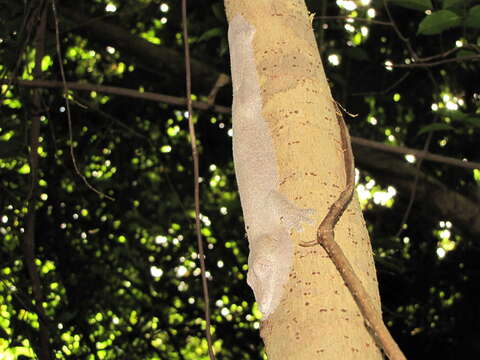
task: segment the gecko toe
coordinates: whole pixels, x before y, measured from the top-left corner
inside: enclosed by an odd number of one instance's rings
[[[309,247],[314,246],[319,243],[316,241],[311,241],[309,242],[302,242],[298,244],[303,247]]]

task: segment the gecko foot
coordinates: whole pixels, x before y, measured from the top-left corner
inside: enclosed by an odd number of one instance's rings
[[[267,198],[267,208],[275,210],[273,212],[274,219],[279,221],[290,232],[291,230],[298,231],[302,231],[302,224],[306,223],[311,224],[315,221],[311,218],[317,212],[313,209],[300,208],[284,197],[285,196],[277,191],[271,191]]]
[[[304,242],[299,243],[299,246],[305,247],[309,247],[314,246],[318,244],[322,245],[324,241],[329,239],[333,240],[333,230],[331,229],[322,229],[324,230],[319,229],[318,231],[317,229],[317,239],[312,241]]]
[[[290,206],[288,211],[285,216],[280,217],[281,222],[285,224],[288,229],[298,231],[302,231],[302,223],[312,224],[313,222],[312,216],[316,213],[314,209],[300,209],[293,206]]]

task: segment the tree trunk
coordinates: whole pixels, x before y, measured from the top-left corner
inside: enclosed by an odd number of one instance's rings
[[[233,139],[235,167],[250,248],[248,282],[253,290],[263,316],[261,331],[269,360],[284,359],[306,360],[311,359],[382,359],[381,355],[354,300],[328,255],[321,246],[301,247],[301,243],[315,241],[317,227],[345,187],[346,181],[345,156],[334,104],[326,79],[311,26],[312,16],[308,14],[303,0],[224,0],[229,24],[229,38],[234,94],[233,109]],[[376,276],[369,239],[357,198],[354,198],[334,228],[335,239],[344,251],[373,301],[376,310],[380,315],[380,303]]]

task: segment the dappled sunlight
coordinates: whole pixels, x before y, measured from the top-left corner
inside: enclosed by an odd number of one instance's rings
[[[405,154],[405,160],[409,163],[415,163],[417,159],[416,160],[416,156],[411,154],[407,154],[406,156]]]
[[[339,55],[335,54],[332,54],[328,56],[328,61],[331,65],[336,66],[338,66],[340,63],[340,59]]]
[[[150,268],[150,272],[153,278],[158,279],[163,275],[163,270],[160,268],[156,266],[151,266]]]
[[[0,0],[0,10],[8,14],[0,20],[0,113],[0,360],[36,359],[44,315],[47,319],[52,357],[59,359],[139,359],[206,360],[208,355],[203,314],[205,302],[201,294],[202,278],[196,239],[192,160],[187,117],[191,115],[197,131],[197,148],[200,159],[200,223],[210,295],[213,340],[218,359],[266,359],[258,332],[262,316],[246,283],[248,248],[232,159],[231,76],[225,9],[223,1],[188,1],[194,109],[189,113],[185,105],[185,66],[179,2],[168,0],[100,0],[81,2],[56,0],[61,18],[57,45],[53,12],[48,5],[44,50],[39,47],[36,2]],[[405,146],[422,151],[428,132],[433,137],[427,152],[461,160],[478,161],[479,92],[473,80],[478,68],[478,10],[473,1],[435,0],[431,10],[429,1],[389,0],[390,18],[383,1],[361,0],[307,1],[332,95],[348,114],[360,115],[346,119],[354,141],[363,138],[379,145]],[[387,167],[397,163],[413,172],[421,159],[419,153],[362,158],[357,145],[356,191],[371,237],[386,324],[412,354],[409,358],[437,358],[451,351],[463,359],[462,351],[476,351],[471,314],[479,312],[475,295],[478,250],[476,222],[470,213],[475,208],[480,182],[480,169],[463,169],[425,159],[418,171],[421,176],[409,219],[400,224],[414,182]],[[420,30],[419,23],[443,10],[457,15],[462,24],[441,30],[432,26]],[[442,184],[444,192],[432,201],[419,201],[430,184],[424,178]],[[213,86],[220,75],[229,79],[212,99]],[[26,256],[26,237],[33,233],[33,259]],[[112,202],[85,185],[83,175],[95,189],[116,199]],[[278,47],[278,61],[288,57],[286,47]],[[39,285],[32,280],[28,265],[38,272]],[[35,300],[34,288],[41,287],[40,301]],[[39,140],[34,154],[32,137]]]
[[[452,223],[449,221],[439,221],[439,228],[433,231],[434,235],[439,239],[437,248],[436,252],[439,259],[443,259],[449,252],[455,250],[456,247],[461,239],[458,235],[454,236],[452,233]]]
[[[356,3],[352,0],[337,0],[336,2],[339,7],[343,8],[348,11],[352,11],[356,9],[357,7]]]
[[[117,8],[113,3],[108,3],[105,8],[105,11],[108,12],[116,12]]]
[[[360,203],[363,209],[371,208],[372,203],[378,206],[383,206],[388,208],[392,207],[394,203],[394,199],[397,193],[396,189],[392,186],[388,186],[386,189],[382,189],[381,187],[377,185],[374,179],[367,177],[368,181],[367,183],[357,183],[356,189]]]

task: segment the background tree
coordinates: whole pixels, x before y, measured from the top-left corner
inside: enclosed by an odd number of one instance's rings
[[[70,135],[58,63],[55,23],[50,1],[15,2],[0,0],[0,62],[3,82],[0,128],[0,207],[1,259],[0,352],[7,358],[34,357],[33,352],[40,353],[40,322],[50,329],[50,347],[58,359],[195,359],[207,357],[197,254],[193,229],[192,171],[184,102],[183,55],[179,4],[167,1],[77,2],[59,1],[60,46],[69,92],[72,130]],[[307,1],[308,8],[316,14],[313,24],[336,100],[357,117],[347,120],[353,137],[359,184],[357,188],[374,245],[384,314],[391,331],[409,358],[434,357],[446,359],[479,355],[478,294],[479,275],[477,238],[480,231],[478,199],[479,164],[463,162],[461,168],[444,159],[434,162],[396,155],[363,145],[367,139],[399,147],[406,146],[460,160],[478,161],[478,111],[479,7],[475,1],[443,1],[413,0],[379,1]],[[220,89],[212,107],[207,100],[217,79],[229,69],[224,11],[222,1],[196,1],[189,5],[191,41],[194,102],[201,159],[202,193],[202,232],[206,240],[213,315],[214,338],[218,359],[259,359],[262,349],[258,335],[259,313],[245,282],[247,251],[231,159],[230,85]],[[24,246],[32,182],[35,186],[35,259],[44,299],[43,312],[36,306]],[[44,55],[41,62],[42,76],[34,74],[37,36],[41,6],[47,7]],[[39,115],[38,182],[34,176],[30,138],[33,120]],[[96,190],[116,199],[112,202],[90,189],[77,173],[70,152],[72,144],[78,170]],[[126,97],[117,89],[92,87],[91,83],[135,90]],[[40,112],[34,100],[33,87],[40,88]]]

